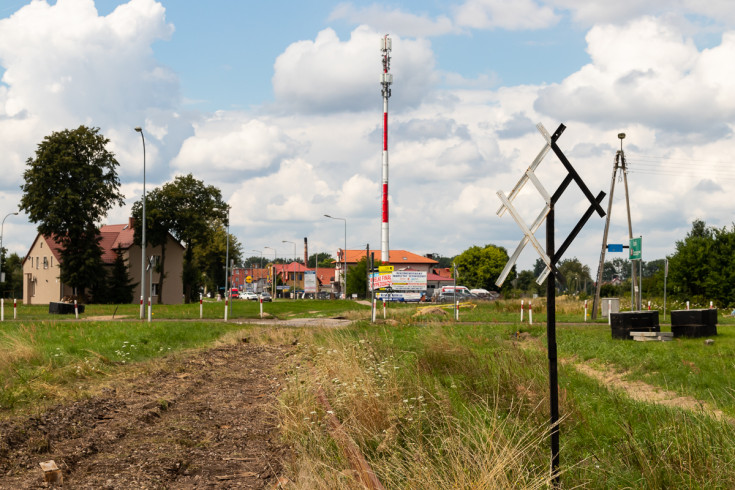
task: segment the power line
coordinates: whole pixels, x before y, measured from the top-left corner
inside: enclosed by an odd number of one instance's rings
[[[721,161],[700,159],[675,158],[662,156],[644,155],[634,155],[634,157],[628,160],[629,167],[628,172],[632,174],[675,176],[673,177],[689,176],[703,178],[710,178],[730,181],[735,179],[735,163]]]

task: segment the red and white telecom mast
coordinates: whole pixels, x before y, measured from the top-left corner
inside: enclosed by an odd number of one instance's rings
[[[388,100],[391,95],[391,85],[393,81],[393,75],[389,73],[390,67],[390,54],[392,47],[392,42],[390,37],[386,34],[381,40],[381,44],[383,71],[381,75],[381,81],[384,113],[383,118],[384,127],[383,132],[382,173],[382,217],[381,240],[381,259],[384,263],[388,263],[390,259],[389,254],[389,218],[388,195]]]

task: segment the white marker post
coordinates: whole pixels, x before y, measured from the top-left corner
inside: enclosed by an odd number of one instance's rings
[[[225,323],[228,319],[228,303],[229,299],[227,295],[225,295],[225,304],[224,319]]]
[[[608,324],[611,325],[611,313],[612,303],[611,299],[608,299]]]
[[[648,311],[651,311],[651,302],[649,299],[648,304]]]
[[[262,320],[263,316],[263,301],[262,297],[259,298],[260,308],[260,317]]]
[[[371,322],[373,322],[373,324],[376,320],[376,315],[377,299],[375,298],[372,299],[371,312]]]
[[[75,319],[78,319],[79,317],[78,310],[78,306],[77,301],[75,298],[74,303]]]
[[[17,319],[17,299],[14,298],[13,300],[14,308],[14,319]]]
[[[532,312],[533,312],[532,308],[532,304],[533,303],[529,302],[529,325],[532,325],[533,323]]]
[[[585,300],[584,307],[584,322],[587,322],[588,314],[588,302],[589,301]]]
[[[713,301],[710,301],[710,305],[709,308],[712,309],[713,307]]]
[[[520,317],[520,321],[521,323],[523,322],[524,312],[524,300],[521,301]]]
[[[383,307],[384,319],[388,318],[387,317],[386,301],[384,299],[383,302]]]
[[[690,308],[690,303],[688,300],[686,303],[686,309],[689,310]]]
[[[203,296],[201,292],[200,294],[200,299],[199,306],[200,306],[199,310],[200,316],[200,320],[203,319]]]
[[[455,300],[455,321],[458,321],[459,319],[459,300]]]
[[[0,298],[0,321],[4,321],[4,299],[2,298]]]
[[[152,299],[150,295],[148,298],[148,316],[147,318],[149,324],[152,320]]]

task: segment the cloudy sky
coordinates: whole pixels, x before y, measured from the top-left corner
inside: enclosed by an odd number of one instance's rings
[[[17,211],[25,163],[45,135],[82,124],[100,127],[120,163],[119,174],[128,205],[110,212],[108,223],[124,222],[134,201],[142,196],[142,143],[135,126],[145,128],[148,190],[187,173],[221,189],[231,207],[232,232],[243,244],[244,255],[273,254],[292,258],[295,241],[301,257],[303,238],[309,238],[310,250],[334,253],[344,240],[343,222],[323,218],[324,213],[347,219],[347,248],[380,248],[382,116],[380,37],[391,34],[394,82],[390,104],[390,247],[420,253],[456,254],[471,246],[495,243],[513,251],[523,235],[509,214],[497,217],[499,189],[508,194],[545,143],[535,125],[540,122],[552,133],[561,122],[568,127],[558,143],[594,194],[609,192],[619,133],[624,132],[633,233],[643,236],[643,258],[648,261],[669,255],[699,217],[714,226],[729,226],[735,219],[735,201],[727,196],[735,183],[733,128],[735,111],[735,12],[728,1],[489,0],[361,2],[316,1],[168,0],[2,0],[0,15],[0,214]],[[605,220],[594,216],[566,254],[597,269]],[[587,206],[581,193],[572,185],[557,206],[557,244],[563,240]],[[22,215],[5,220],[3,245],[23,255],[35,236],[35,226]],[[628,233],[623,184],[615,186],[609,243],[624,243]],[[540,182],[552,193],[564,176],[563,166],[550,153],[539,167]],[[530,184],[514,202],[529,225],[544,203]],[[537,257],[531,246],[519,258],[520,268],[530,268]]]

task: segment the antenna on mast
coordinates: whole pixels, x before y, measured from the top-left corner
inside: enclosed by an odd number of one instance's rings
[[[383,126],[382,177],[382,214],[381,237],[381,261],[385,263],[390,263],[389,236],[389,219],[388,196],[388,100],[391,95],[391,85],[393,81],[393,76],[390,72],[390,55],[392,48],[392,40],[387,34],[381,38],[381,47],[383,71],[380,80],[384,111],[383,118]]]

